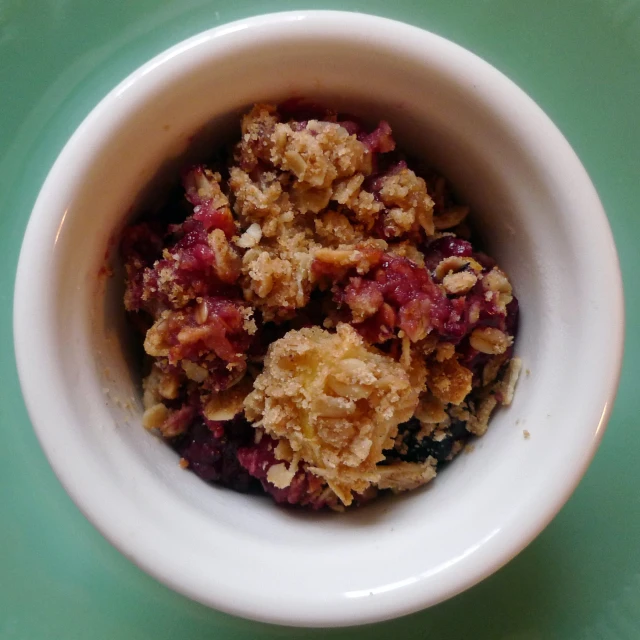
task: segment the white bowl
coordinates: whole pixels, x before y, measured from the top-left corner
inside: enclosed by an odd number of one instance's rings
[[[616,393],[624,337],[622,287],[616,252],[605,214],[584,168],[556,127],[524,93],[491,66],[455,44],[411,26],[371,16],[334,12],[293,12],[256,17],[205,32],[166,51],[129,76],[95,108],[71,138],[51,170],[34,207],[20,256],[15,299],[15,345],[23,393],[38,437],[60,481],[89,520],[127,557],[162,582],[194,599],[230,613],[276,623],[331,626],[371,622],[405,614],[435,604],[479,582],[523,549],[556,514],[579,482],[599,443]],[[105,252],[141,197],[142,186],[171,174],[188,156],[197,156],[227,134],[239,111],[257,100],[277,100],[296,94],[390,121],[399,143],[442,169],[474,207],[490,249],[511,276],[521,303],[521,329],[517,347],[525,368],[512,407],[499,412],[471,455],[462,455],[427,488],[344,514],[307,514],[282,509],[266,500],[210,486],[178,467],[175,452],[141,427],[140,380],[127,341],[118,278],[99,278]],[[190,137],[199,132],[205,144],[190,146]]]

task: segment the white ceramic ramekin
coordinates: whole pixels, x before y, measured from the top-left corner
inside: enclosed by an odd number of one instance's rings
[[[20,257],[15,296],[15,345],[22,388],[34,427],[56,475],[87,518],[132,561],[175,590],[226,612],[276,623],[331,626],[370,622],[405,614],[446,599],[490,575],[526,546],[561,508],[583,475],[601,438],[617,387],[623,343],[623,308],[621,278],[611,232],[596,193],[578,158],[547,116],[513,83],[473,54],[429,32],[380,18],[336,12],[294,12],[261,16],[207,31],[166,51],[129,76],[95,108],[71,138],[51,170],[34,207]],[[99,274],[107,249],[148,183],[159,184],[187,158],[204,154],[229,133],[239,111],[255,101],[281,99],[294,95],[306,96],[371,117],[389,119],[400,144],[440,167],[472,204],[489,248],[509,273],[522,306],[521,327],[517,350],[525,365],[512,408],[500,411],[472,453],[461,456],[427,488],[345,514],[307,514],[280,509],[268,501],[209,486],[179,467],[174,452],[140,426],[140,380],[126,334],[118,276],[106,280]]]

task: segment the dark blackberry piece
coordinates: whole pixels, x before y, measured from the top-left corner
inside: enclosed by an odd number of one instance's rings
[[[237,457],[238,447],[246,445],[251,439],[254,429],[242,418],[237,418],[231,421],[207,423],[199,417],[192,424],[188,430],[172,442],[172,446],[189,465],[189,469],[204,480],[224,485],[241,492],[246,492],[256,488],[257,483],[240,464]]]
[[[442,440],[437,440],[430,436],[418,439],[421,427],[420,423],[415,417],[409,421],[400,425],[395,447],[385,452],[388,460],[400,460],[410,462],[423,462],[430,456],[435,458],[440,464],[451,459],[454,444],[459,441],[463,442],[467,440],[470,434],[466,429],[466,423],[458,420],[452,422],[447,434]]]

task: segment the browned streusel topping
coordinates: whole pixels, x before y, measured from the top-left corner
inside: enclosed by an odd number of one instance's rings
[[[379,180],[379,198],[363,188],[364,180],[372,173],[372,155],[365,145],[338,123],[309,120],[304,127],[278,122],[276,108],[270,105],[257,105],[242,120],[243,136],[234,153],[238,166],[231,167],[229,185],[235,201],[234,210],[246,232],[235,241],[239,247],[248,249],[242,260],[243,287],[246,299],[262,311],[266,319],[291,317],[296,310],[306,305],[316,279],[310,268],[318,251],[326,247],[342,248],[345,254],[370,238],[370,232],[384,211],[382,222],[390,238],[422,228],[428,236],[433,234],[433,202],[427,192],[425,181],[406,167]],[[417,257],[407,242],[398,245],[395,251]],[[380,239],[382,249],[388,245]]]
[[[244,400],[251,391],[253,381],[250,376],[246,376],[237,384],[225,390],[203,396],[203,413],[206,418],[211,421],[226,421],[231,420],[243,411]]]
[[[292,129],[291,125],[283,123],[276,124],[275,130],[270,139],[273,145],[270,151],[270,161],[281,170],[289,171],[295,176],[301,193],[311,189],[319,191],[328,190],[326,205],[334,192],[334,182],[360,174],[359,181],[371,172],[371,155],[365,146],[339,124],[314,120],[309,120],[304,128]]]
[[[339,324],[335,334],[316,327],[293,331],[271,345],[265,361],[264,372],[255,380],[253,392],[245,399],[245,413],[248,419],[274,438],[287,440],[293,453],[306,463],[312,472],[324,478],[346,506],[352,502],[351,492],[361,493],[381,479],[377,464],[384,459],[383,450],[392,447],[398,424],[407,420],[413,415],[421,389],[413,385],[410,373],[392,358],[369,346],[349,324]]]
[[[394,230],[391,236],[398,236],[415,228],[416,223],[420,225],[428,236],[432,236],[434,232],[433,213],[433,202],[427,192],[425,181],[421,178],[417,177],[413,171],[403,168],[398,172],[383,179],[380,191],[380,197],[386,208],[385,223]]]
[[[510,405],[522,363],[513,354],[518,308],[509,279],[492,259],[472,247],[466,219],[470,208],[456,202],[443,178],[427,170],[418,175],[395,150],[389,125],[384,122],[368,134],[360,124],[332,113],[297,119],[274,105],[257,104],[241,120],[241,138],[224,168],[193,167],[182,176],[185,195],[194,212],[178,224],[131,225],[123,238],[127,283],[125,306],[145,333],[144,349],[154,362],[144,382],[144,427],[158,431],[177,447],[184,467],[235,487],[238,475],[249,474],[279,501],[335,508],[369,500],[377,490],[408,491],[432,480],[440,463],[451,459],[464,448],[470,435],[482,436],[497,405]]]
[[[265,320],[291,318],[295,311],[308,303],[313,283],[311,268],[314,258],[314,251],[318,245],[311,239],[305,230],[298,231],[291,227],[275,238],[264,238],[245,252],[242,263],[244,298],[261,310]]]
[[[434,396],[445,403],[450,403],[456,405],[461,404],[472,388],[472,372],[468,369],[459,363],[455,356],[443,361],[444,362],[433,361],[428,368],[427,384]]]
[[[436,460],[430,456],[425,462],[421,463],[401,462],[379,467],[380,478],[377,485],[379,489],[390,489],[395,492],[412,490],[432,480],[436,475]]]

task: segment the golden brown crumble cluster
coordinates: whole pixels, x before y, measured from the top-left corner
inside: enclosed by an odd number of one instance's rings
[[[234,155],[239,166],[231,166],[229,188],[235,200],[234,209],[244,233],[238,239],[239,246],[247,249],[242,261],[243,287],[245,298],[262,311],[265,320],[292,317],[296,310],[307,305],[316,280],[311,267],[319,249],[326,261],[345,259],[345,255],[368,243],[388,247],[370,236],[374,225],[384,218],[384,224],[400,236],[422,227],[427,235],[434,234],[433,203],[427,192],[426,182],[406,167],[378,179],[377,195],[363,188],[364,181],[372,172],[372,154],[365,145],[338,123],[310,119],[303,128],[280,122],[275,106],[257,105],[242,119],[242,138]]]
[[[291,451],[291,466],[295,468],[302,459],[311,472],[325,479],[344,504],[351,504],[351,492],[361,493],[380,480],[377,464],[385,459],[384,450],[392,447],[399,424],[410,419],[417,405],[421,389],[413,385],[409,372],[399,363],[368,345],[349,324],[340,323],[335,334],[316,326],[289,332],[269,349],[263,371],[254,382],[254,389],[244,401],[246,418],[273,438],[287,441]]]
[[[438,465],[452,459],[473,435],[483,435],[495,406],[511,402],[521,362],[512,356],[519,309],[506,273],[469,243],[468,208],[456,201],[444,179],[429,170],[417,175],[398,152],[386,122],[369,132],[357,120],[316,108],[313,118],[290,109],[260,103],[242,118],[240,139],[224,167],[193,167],[182,176],[188,211],[176,204],[168,221],[156,217],[126,229],[121,245],[128,277],[124,305],[145,335],[144,349],[154,362],[144,382],[144,427],[158,430],[182,455],[181,463],[206,479],[248,491],[254,482],[278,501],[315,508],[347,506],[368,500],[379,490],[405,491],[423,485],[435,476]]]

